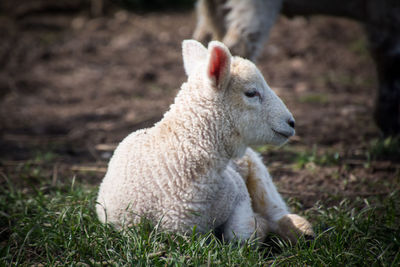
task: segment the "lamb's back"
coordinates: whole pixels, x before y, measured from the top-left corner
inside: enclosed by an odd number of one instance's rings
[[[119,225],[123,222],[130,223],[134,223],[141,218],[132,214],[134,213],[151,217],[159,209],[160,195],[160,189],[154,176],[156,171],[155,167],[160,168],[160,163],[154,164],[154,154],[153,150],[156,149],[153,136],[149,133],[153,129],[143,129],[130,134],[118,145],[109,163],[107,172],[100,186],[97,202],[97,212],[101,221],[107,221]]]
[[[194,225],[208,224],[207,220],[200,222],[197,214],[203,214],[209,207],[209,198],[215,194],[208,189],[217,187],[218,185],[204,184],[202,177],[190,177],[191,173],[188,166],[185,166],[185,157],[181,157],[180,144],[170,132],[165,135],[165,129],[155,126],[155,127],[135,132],[129,135],[119,144],[110,161],[107,172],[99,189],[97,211],[100,220],[109,222],[119,226],[139,222],[141,217],[145,217],[156,223],[160,220],[163,220],[165,228],[182,231]]]
[[[107,172],[100,187],[98,198],[97,212],[101,221],[106,221],[118,226],[125,224],[135,224],[139,222],[141,217],[145,217],[156,223],[162,220],[162,226],[166,229],[183,232],[190,231],[193,226],[197,225],[199,231],[207,231],[215,223],[225,221],[231,209],[225,210],[215,209],[215,201],[222,202],[232,202],[230,195],[221,195],[221,191],[229,191],[231,196],[228,184],[221,180],[219,170],[199,168],[193,166],[193,162],[197,162],[197,156],[208,151],[197,151],[198,145],[191,147],[192,156],[184,143],[192,143],[173,131],[170,124],[159,124],[155,127],[135,132],[126,137],[118,146],[109,164]],[[221,204],[225,209],[232,203]]]

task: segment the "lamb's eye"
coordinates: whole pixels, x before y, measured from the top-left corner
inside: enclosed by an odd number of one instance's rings
[[[255,90],[250,90],[252,91],[247,91],[244,93],[246,97],[252,98],[256,96],[260,96],[259,92]]]

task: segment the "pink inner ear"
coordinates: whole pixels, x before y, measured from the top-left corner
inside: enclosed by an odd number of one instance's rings
[[[225,52],[222,48],[218,47],[214,47],[212,51],[209,73],[210,77],[215,77],[216,83],[216,85],[220,85],[219,84],[220,77],[225,67],[227,60],[227,56]]]

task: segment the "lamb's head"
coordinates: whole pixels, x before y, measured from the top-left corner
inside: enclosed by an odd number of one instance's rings
[[[204,85],[200,88],[208,98],[213,97],[217,100],[220,110],[225,113],[224,116],[230,120],[234,132],[237,133],[241,141],[246,145],[272,144],[277,145],[282,145],[295,133],[293,117],[279,97],[272,91],[265,81],[262,75],[255,65],[251,61],[238,57],[232,57],[227,47],[223,44],[216,41],[210,42],[207,49],[197,41],[189,40],[183,42],[183,54],[185,70],[189,77],[189,82],[200,82]]]

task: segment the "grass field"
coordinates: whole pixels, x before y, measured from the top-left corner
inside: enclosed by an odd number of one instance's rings
[[[36,182],[28,186],[14,185],[12,181],[2,174],[5,184],[0,193],[0,266],[56,266],[60,265],[89,266],[117,265],[154,266],[253,266],[261,265],[274,266],[400,266],[400,192],[378,197],[360,198],[349,200],[344,199],[335,206],[326,207],[319,203],[304,211],[299,210],[298,203],[293,199],[288,200],[292,208],[305,216],[313,223],[317,236],[313,241],[302,240],[294,246],[287,244],[277,237],[272,235],[260,246],[248,242],[242,246],[232,243],[223,243],[212,234],[183,236],[159,231],[157,227],[145,222],[131,229],[121,232],[116,231],[111,227],[98,222],[94,209],[97,187],[76,181],[52,184],[35,169],[28,166],[26,173],[32,171],[28,177]]]
[[[194,11],[161,10],[152,12],[130,12],[105,8],[105,16],[95,18],[78,10],[60,10],[81,1],[40,1],[27,5],[15,5],[15,1],[2,0],[11,9],[0,14],[1,43],[0,48],[1,71],[0,76],[0,267],[5,266],[400,266],[400,137],[382,139],[373,119],[374,102],[378,84],[374,62],[368,52],[368,41],[362,26],[353,21],[320,16],[307,18],[279,18],[257,63],[268,83],[283,100],[296,118],[296,135],[282,148],[258,147],[279,191],[293,211],[306,217],[312,223],[317,236],[313,241],[300,240],[296,245],[287,244],[272,233],[261,245],[224,243],[212,234],[183,236],[160,231],[157,226],[146,222],[121,232],[99,222],[94,210],[97,190],[115,145],[133,131],[151,126],[161,119],[186,77],[182,66],[181,41],[191,37],[196,24]],[[126,7],[148,9],[153,5],[160,9],[172,3],[168,1],[114,0]],[[191,5],[192,0],[175,0],[174,2]]]

